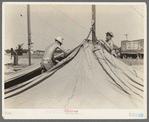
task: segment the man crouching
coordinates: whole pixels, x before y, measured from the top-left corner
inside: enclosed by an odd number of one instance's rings
[[[61,45],[63,44],[63,38],[59,37],[58,37],[56,39],[55,37],[55,42],[47,47],[46,47],[43,58],[42,57],[41,64],[42,72],[46,72],[45,71],[50,69],[56,64],[60,61],[56,59],[55,60],[54,55],[55,51],[58,50],[62,51],[64,54],[63,58],[65,58],[67,55],[67,53],[65,49],[63,49]]]

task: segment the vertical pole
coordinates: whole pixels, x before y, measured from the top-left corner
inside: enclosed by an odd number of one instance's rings
[[[30,22],[30,6],[31,5],[27,4],[27,21],[28,31],[27,29],[28,33],[28,48],[29,62],[29,67],[31,64],[31,51],[30,53],[31,49],[31,35]]]
[[[95,5],[92,5],[92,42],[95,43],[96,39],[96,24],[95,26],[96,20],[96,9]]]
[[[128,34],[125,34],[126,38],[126,40],[129,39],[127,38]]]

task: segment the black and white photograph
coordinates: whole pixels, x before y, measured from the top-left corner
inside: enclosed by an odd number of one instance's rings
[[[67,3],[61,2],[57,3],[51,2],[3,2],[2,7],[2,81],[2,115],[4,119],[146,119],[147,117],[147,10],[147,6],[145,2],[134,3],[128,2],[124,3],[105,2],[81,3],[73,2]]]

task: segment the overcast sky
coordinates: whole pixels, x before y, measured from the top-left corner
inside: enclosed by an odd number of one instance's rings
[[[41,4],[43,5],[35,4],[30,4],[31,24],[31,39],[34,44],[32,48],[34,50],[43,50],[50,44],[54,42],[54,38],[60,36],[64,38],[64,48],[71,49],[80,44],[87,36],[89,32],[91,25],[91,11],[92,13],[91,5],[69,5]],[[96,32],[97,38],[105,40],[105,34],[108,30],[114,33],[114,37],[113,40],[116,45],[120,47],[121,41],[126,39],[125,34],[129,33],[128,38],[129,40],[142,39],[144,38],[144,25],[145,13],[144,15],[145,8],[145,4],[135,5],[102,5],[96,4]],[[28,38],[27,37],[27,4],[5,4],[4,11],[5,16],[3,16],[5,21],[4,26],[4,38],[5,43],[4,50],[12,47],[15,48],[19,44],[24,43],[23,48],[27,49]]]

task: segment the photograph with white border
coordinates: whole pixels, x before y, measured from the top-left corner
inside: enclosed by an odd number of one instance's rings
[[[68,3],[60,2],[57,3],[53,2],[3,2],[2,7],[2,115],[4,119],[146,119],[147,117],[147,6],[145,2],[127,2],[123,3],[115,2],[94,2],[90,3],[72,2]]]

